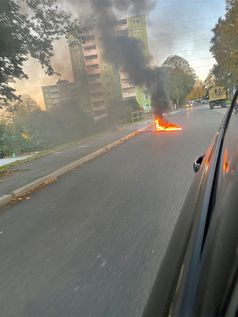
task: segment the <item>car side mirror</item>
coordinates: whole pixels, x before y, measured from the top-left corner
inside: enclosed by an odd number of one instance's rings
[[[194,161],[193,166],[194,171],[196,174],[199,170],[203,161],[205,155],[203,155],[199,157]]]

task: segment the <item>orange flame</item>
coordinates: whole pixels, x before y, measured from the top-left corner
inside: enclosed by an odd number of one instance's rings
[[[182,127],[173,123],[170,123],[169,121],[162,117],[156,117],[154,121],[155,123],[156,132],[157,131],[173,131],[182,130]]]
[[[229,159],[228,158],[228,151],[229,150],[225,149],[223,163],[223,169],[226,174],[228,174],[230,170],[230,167],[231,163]]]

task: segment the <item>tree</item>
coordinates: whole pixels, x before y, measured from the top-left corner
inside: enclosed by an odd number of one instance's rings
[[[175,55],[173,56],[169,56],[162,65],[162,69],[166,72],[167,76],[166,82],[167,90],[169,97],[174,103],[179,104],[183,103],[188,93],[190,93],[192,89],[195,82],[196,76],[194,70],[190,66],[188,62],[180,56]]]
[[[212,44],[211,51],[213,55],[217,62],[219,68],[220,73],[221,69],[224,74],[232,74],[233,79],[237,82],[238,80],[238,26],[237,11],[238,13],[238,0],[226,0],[226,13],[224,18],[220,18],[217,23],[214,29],[213,28],[214,35],[212,39]],[[215,69],[217,73],[218,69]]]
[[[53,55],[53,41],[59,39],[64,36],[67,40],[71,34],[80,41],[82,33],[82,28],[79,22],[76,20],[71,21],[70,15],[57,7],[57,0],[19,0],[17,4],[15,0],[1,0],[0,23],[0,101],[4,102],[8,99],[16,99],[15,90],[11,85],[17,79],[21,79],[28,78],[23,69],[24,62],[29,59],[29,56],[38,60],[49,76],[55,73],[51,65],[51,58]]]
[[[31,120],[31,114],[36,112],[40,110],[39,106],[35,100],[30,96],[26,94],[25,94],[21,96],[21,99],[13,101],[9,104],[11,104],[10,108],[13,114],[13,122],[15,130],[16,133],[20,134],[23,138],[23,139],[28,140],[32,138],[32,135],[30,135],[29,127]]]
[[[177,55],[174,55],[167,57],[167,59],[163,62],[162,67],[171,71],[176,70],[178,69],[182,71],[186,74],[190,76],[194,79],[196,78],[195,72],[194,71],[190,66],[187,60]]]
[[[141,109],[141,108],[137,100],[135,99],[137,98],[130,98],[124,101],[125,107],[127,107],[130,111],[131,112],[136,111],[140,111]]]
[[[216,85],[215,82],[216,80],[212,70],[210,70],[207,77],[204,82],[204,87],[208,92],[208,90]]]
[[[70,141],[77,138],[86,136],[92,133],[94,126],[94,122],[92,118],[85,112],[81,108],[78,102],[73,98],[67,100],[62,103],[61,107],[57,108],[51,112],[51,119],[56,125],[60,127],[60,131],[58,132],[59,138],[65,142]]]
[[[189,100],[194,100],[199,99],[205,96],[206,90],[205,90],[203,82],[200,80],[196,80],[193,87],[192,91],[188,94],[186,98]]]

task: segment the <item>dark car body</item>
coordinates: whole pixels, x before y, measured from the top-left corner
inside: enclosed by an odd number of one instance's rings
[[[150,298],[144,312],[144,316],[238,316],[238,115],[234,110],[238,96],[237,92],[231,105],[214,139],[202,161],[201,167],[196,175],[185,202],[154,285]]]

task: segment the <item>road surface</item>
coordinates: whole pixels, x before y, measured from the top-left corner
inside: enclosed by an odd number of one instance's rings
[[[169,118],[183,126],[183,131],[157,134],[149,131],[140,135],[66,176],[62,179],[35,193],[28,199],[12,206],[5,207],[0,214],[0,249],[1,253],[0,270],[0,316],[140,316],[147,299],[183,202],[193,177],[192,164],[195,157],[204,153],[223,117],[222,112],[209,110],[207,106],[197,106],[191,111],[180,111]]]

